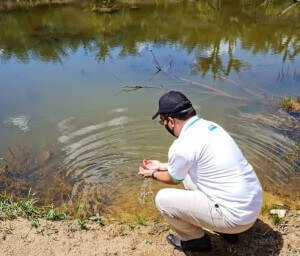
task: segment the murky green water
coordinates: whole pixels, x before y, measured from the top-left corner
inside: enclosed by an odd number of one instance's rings
[[[41,178],[37,181],[43,183],[43,189],[47,190],[47,180],[59,172],[71,180],[74,185],[70,196],[75,198],[79,185],[88,189],[94,186],[104,186],[118,193],[118,204],[123,206],[117,210],[132,213],[142,208],[138,200],[143,181],[136,176],[137,168],[143,158],[152,158],[166,161],[168,148],[173,140],[157,122],[150,120],[156,110],[159,96],[170,90],[180,90],[190,97],[200,116],[218,123],[230,132],[256,170],[263,184],[274,184],[293,191],[299,186],[299,159],[288,160],[292,146],[299,141],[299,121],[292,123],[293,130],[285,128],[290,121],[289,115],[277,109],[279,98],[286,95],[300,95],[299,20],[299,8],[295,7],[280,17],[276,15],[290,4],[276,1],[262,7],[258,1],[203,1],[160,5],[146,5],[134,10],[127,8],[113,14],[101,14],[91,13],[88,7],[72,6],[38,8],[0,14],[0,153],[5,156],[9,147],[25,145],[41,160],[46,151],[51,151],[51,159],[40,165]],[[156,65],[150,50],[154,53],[163,71],[157,73]],[[160,186],[154,182],[152,186],[155,192]],[[136,90],[136,86],[147,87]]]

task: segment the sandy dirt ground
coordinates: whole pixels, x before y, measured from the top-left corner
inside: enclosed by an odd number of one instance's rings
[[[180,255],[182,256],[186,254],[174,250],[165,240],[166,235],[172,232],[164,221],[147,221],[141,224],[136,224],[113,221],[104,225],[92,222],[87,222],[87,230],[82,230],[77,221],[61,221],[55,222],[43,220],[39,220],[40,226],[36,228],[31,227],[30,222],[25,219],[19,218],[11,221],[0,221],[0,255],[3,256],[27,255],[31,256],[52,255],[56,256],[67,255],[74,256],[91,255],[95,256],[102,255],[106,256],[113,255],[139,255],[143,256],[162,255]],[[236,245],[229,245],[219,236],[211,232],[213,247],[213,251],[209,253],[187,254],[185,255],[212,255],[216,256],[237,255],[256,255],[260,256],[275,255],[300,255],[300,211],[290,211],[280,226],[273,226],[268,218],[261,216],[250,230],[240,235],[240,242]]]

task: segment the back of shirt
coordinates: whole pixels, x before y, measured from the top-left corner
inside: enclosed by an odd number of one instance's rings
[[[227,217],[233,222],[238,225],[245,225],[254,221],[259,214],[262,203],[262,190],[261,185],[252,167],[247,161],[240,150],[237,145],[228,133],[220,126],[212,122],[197,117],[193,117],[183,128],[178,139],[174,142],[169,151],[169,173],[172,178],[176,180],[183,180],[188,173],[192,180],[196,185],[198,190],[202,191],[212,200],[219,204],[220,208]]]

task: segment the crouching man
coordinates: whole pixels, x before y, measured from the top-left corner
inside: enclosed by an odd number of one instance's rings
[[[145,178],[152,178],[164,183],[177,185],[182,181],[186,190],[182,189],[167,188],[159,191],[155,200],[157,207],[177,235],[167,235],[167,241],[178,250],[186,252],[199,252],[211,250],[211,240],[209,235],[205,233],[203,229],[211,230],[220,234],[223,238],[232,243],[237,242],[238,234],[247,230],[254,224],[260,212],[262,201],[262,190],[261,185],[252,167],[245,158],[237,145],[231,137],[221,126],[197,116],[192,104],[184,94],[176,91],[170,91],[159,98],[159,109],[152,119],[160,116],[160,124],[165,126],[166,130],[177,138],[169,149],[168,163],[162,163],[156,160],[143,160],[143,165],[139,170],[139,175]]]

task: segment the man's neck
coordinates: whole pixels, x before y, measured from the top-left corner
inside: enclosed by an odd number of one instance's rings
[[[186,120],[178,120],[180,121],[179,125],[179,129],[178,136],[179,137],[181,133],[183,128],[187,122],[191,119],[195,117],[196,116],[193,116],[191,117]]]

